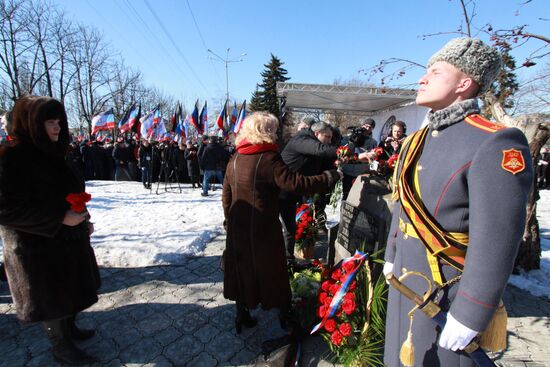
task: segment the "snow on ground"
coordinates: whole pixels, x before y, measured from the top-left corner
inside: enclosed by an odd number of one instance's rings
[[[210,191],[208,197],[201,197],[199,189],[192,189],[185,183],[182,194],[178,190],[164,191],[164,183],[159,186],[159,195],[155,194],[157,184],[153,185],[153,192],[144,189],[141,183],[130,182],[88,181],[87,190],[93,197],[88,206],[95,228],[92,238],[92,243],[99,265],[106,267],[137,267],[164,264],[181,264],[185,257],[200,253],[211,239],[223,231],[223,211],[221,203],[221,190]]]
[[[520,275],[512,275],[509,281],[509,283],[526,290],[536,296],[544,296],[550,299],[550,190],[540,190],[541,197],[537,203],[537,217],[539,222],[541,242],[541,252],[540,269],[531,271],[527,273],[522,271]]]
[[[92,242],[100,267],[138,267],[165,264],[181,264],[186,257],[199,254],[212,238],[223,232],[223,212],[221,204],[221,190],[210,191],[208,197],[200,197],[200,190],[189,188],[189,184],[184,184],[182,194],[177,189],[165,193],[164,185],[160,185],[159,195],[144,189],[140,182],[88,181],[87,190],[92,196],[89,208],[96,230],[92,237]],[[550,190],[543,190],[538,205],[538,217],[541,230],[541,269],[515,275],[510,278],[510,283],[535,295],[550,297]],[[328,224],[338,222],[339,211],[327,205]],[[0,260],[4,257],[0,254]]]

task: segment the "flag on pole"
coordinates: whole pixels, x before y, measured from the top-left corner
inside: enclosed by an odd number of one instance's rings
[[[237,121],[238,115],[238,111],[236,102],[235,100],[232,113],[230,117],[230,122],[229,131],[233,131],[235,125]]]
[[[138,108],[135,103],[126,111],[126,112],[119,122],[118,125],[119,130],[122,134],[130,130],[135,123],[137,118],[138,119],[139,119],[138,115],[139,113]]]
[[[208,134],[208,125],[207,106],[207,101],[205,101],[204,105],[201,111],[199,119],[201,129],[204,134]]]
[[[243,122],[246,117],[246,99],[243,103],[239,112],[238,118],[233,130],[233,131],[236,135],[242,127]]]
[[[227,102],[226,100],[219,115],[216,122],[218,129],[222,130],[222,132],[225,132],[226,130],[226,114]]]
[[[141,127],[140,118],[141,120],[141,103],[140,103],[137,114],[136,114],[135,118],[131,118],[129,122],[130,127],[130,131],[135,132],[138,138],[139,140],[139,138]]]
[[[160,113],[160,105],[158,105],[148,113],[142,118],[140,120],[141,126],[140,131],[141,137],[148,138],[152,137],[154,126],[155,128],[155,118],[158,125],[158,120]]]
[[[200,134],[202,134],[202,131],[200,127],[200,123],[198,113],[198,100],[197,100],[194,107],[193,111],[189,119],[189,122],[195,127],[196,131]]]
[[[175,111],[171,118],[172,127],[171,128],[171,132],[175,132],[177,128],[178,119],[179,109],[180,108],[179,101],[176,105]]]
[[[156,123],[153,127],[151,137],[157,140],[157,141],[161,141],[165,138],[167,133],[166,126],[166,121],[160,115],[160,111],[159,109],[157,120],[156,118]]]
[[[185,138],[189,137],[189,117],[187,114],[182,124],[183,130],[183,134],[182,136],[186,137]]]
[[[108,110],[100,113],[92,118],[92,134],[95,134],[100,131],[114,129],[115,125],[115,120],[113,111],[112,107]]]

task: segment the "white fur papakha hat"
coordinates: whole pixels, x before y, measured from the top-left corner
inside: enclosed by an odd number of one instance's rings
[[[480,87],[478,95],[487,91],[500,72],[502,62],[499,54],[497,50],[487,45],[478,39],[472,38],[456,38],[451,40],[441,49],[434,54],[429,60],[427,66],[428,68],[436,62],[440,61],[444,61],[452,65],[474,79]]]

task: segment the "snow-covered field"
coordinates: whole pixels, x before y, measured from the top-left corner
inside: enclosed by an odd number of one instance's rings
[[[92,237],[92,242],[100,267],[138,267],[163,264],[179,264],[188,256],[200,254],[208,242],[223,231],[223,211],[221,205],[221,190],[210,191],[208,197],[202,197],[198,189],[192,190],[188,184],[184,184],[182,194],[177,191],[165,192],[161,184],[159,196],[144,189],[141,183],[131,182],[87,181],[87,190],[92,196],[89,208],[96,230]],[[541,198],[538,203],[538,216],[541,229],[542,247],[541,269],[510,277],[510,283],[528,291],[535,295],[550,297],[550,190],[541,191]],[[337,214],[328,206],[329,221],[334,220]]]

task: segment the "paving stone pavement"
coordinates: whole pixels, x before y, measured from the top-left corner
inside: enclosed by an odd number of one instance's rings
[[[201,256],[190,258],[181,266],[160,266],[141,268],[101,268],[102,286],[98,303],[79,315],[78,322],[81,327],[94,327],[99,335],[79,345],[101,361],[93,366],[206,366],[252,366],[261,352],[261,342],[281,332],[275,311],[255,311],[260,325],[251,329],[244,329],[239,336],[234,329],[234,303],[223,299],[223,275],[218,267],[226,237],[220,236],[210,242]],[[509,314],[508,336],[509,348],[504,354],[494,355],[499,366],[550,366],[550,300],[533,296],[510,285],[504,298]],[[0,283],[0,366],[12,367],[23,366],[58,366],[51,356],[49,343],[39,325],[25,325],[18,322],[6,283]],[[328,349],[320,337],[310,337],[304,343],[300,366],[333,366]]]

